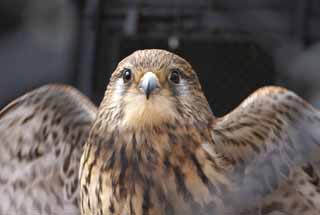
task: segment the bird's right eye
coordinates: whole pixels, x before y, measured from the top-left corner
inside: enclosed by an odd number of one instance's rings
[[[126,68],[124,70],[123,68],[122,75],[122,76],[124,83],[127,83],[132,80],[132,71],[130,69]]]

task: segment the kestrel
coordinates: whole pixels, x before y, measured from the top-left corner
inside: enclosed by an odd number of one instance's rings
[[[320,213],[320,191],[317,165],[313,163],[319,158],[320,128],[320,113],[293,93],[285,89],[277,87],[268,87],[258,90],[233,111],[222,118],[215,118],[203,93],[197,76],[188,62],[179,56],[163,50],[143,50],[135,52],[120,62],[112,75],[104,97],[84,148],[80,166],[80,194],[82,215],[129,215],[206,214],[210,215],[231,214],[286,214],[295,215]]]
[[[230,214],[255,215],[259,214],[278,215],[315,215],[320,213],[319,162],[320,124],[320,113],[295,94],[285,89],[277,87],[265,87],[254,93],[232,112],[221,118],[215,118],[202,91],[197,75],[187,61],[165,50],[138,50],[120,62],[111,78],[104,98],[98,110],[80,93],[69,87],[52,85],[37,89],[16,100],[0,112],[0,212],[23,214],[77,214],[81,211],[82,215],[171,215],[205,214],[210,215]]]

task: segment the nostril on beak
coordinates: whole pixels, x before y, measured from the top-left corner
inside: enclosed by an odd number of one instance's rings
[[[150,95],[155,89],[159,88],[159,85],[158,80],[155,74],[151,72],[147,72],[143,77],[141,82],[139,86],[139,87],[145,94],[147,99],[149,99]]]

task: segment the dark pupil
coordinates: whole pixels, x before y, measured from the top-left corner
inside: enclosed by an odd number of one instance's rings
[[[177,71],[173,71],[170,76],[170,80],[174,83],[177,83],[175,84],[179,83],[180,79],[179,73]]]
[[[131,70],[129,69],[125,69],[123,72],[123,78],[124,82],[127,82],[131,80]]]

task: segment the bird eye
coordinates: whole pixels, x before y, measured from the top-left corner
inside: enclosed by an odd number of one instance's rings
[[[177,84],[180,82],[180,71],[178,70],[173,70],[170,74],[169,76],[169,80],[174,83]]]
[[[127,82],[131,81],[132,77],[132,71],[130,69],[126,68],[124,70],[123,68],[122,75],[122,76],[124,83],[129,83]]]

